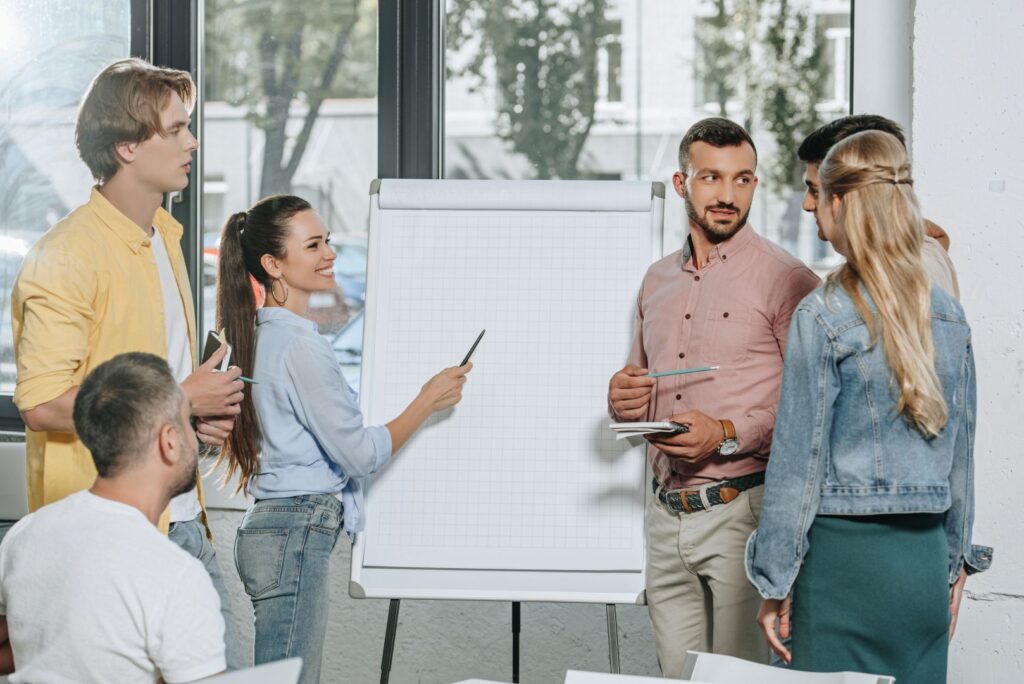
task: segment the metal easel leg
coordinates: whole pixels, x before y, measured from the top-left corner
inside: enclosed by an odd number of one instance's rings
[[[380,680],[381,684],[388,684],[393,657],[400,605],[400,599],[390,599],[389,610],[385,639],[384,648],[381,665],[381,676]]]
[[[610,673],[616,674],[620,673],[620,665],[616,606],[613,604],[606,604],[606,609],[608,632],[609,658]]]
[[[520,639],[521,617],[521,606],[520,602],[512,602],[512,624],[513,646],[513,672],[512,683],[519,683],[520,662]]]

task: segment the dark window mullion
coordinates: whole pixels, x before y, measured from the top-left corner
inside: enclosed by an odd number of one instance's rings
[[[170,211],[175,219],[183,225],[184,230],[181,244],[189,277],[197,327],[202,319],[202,249],[201,226],[199,218],[202,190],[203,167],[202,150],[202,91],[199,56],[200,52],[200,14],[203,5],[200,0],[148,0],[151,7],[152,62],[156,65],[188,71],[197,85],[197,101],[192,113],[191,131],[201,143],[193,164],[188,186],[170,201]]]
[[[379,52],[378,57],[378,175],[383,178],[438,178],[441,174],[443,75],[443,38],[444,0],[380,0],[378,7]]]

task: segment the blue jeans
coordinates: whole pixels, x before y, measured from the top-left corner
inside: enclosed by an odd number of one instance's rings
[[[298,656],[303,660],[300,684],[316,684],[320,678],[321,662],[328,617],[330,558],[342,528],[343,505],[335,496],[327,494],[309,494],[294,497],[258,500],[245,514],[235,541],[235,562],[240,577],[253,605],[255,616],[254,661],[256,665]]]
[[[221,611],[225,624],[226,661],[228,670],[234,670],[246,667],[242,654],[241,645],[230,609],[222,572],[216,557],[215,549],[207,537],[205,528],[200,516],[193,520],[177,522],[170,525],[168,538],[188,553],[202,562],[220,599]]]

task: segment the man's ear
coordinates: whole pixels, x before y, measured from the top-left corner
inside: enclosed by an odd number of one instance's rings
[[[182,456],[180,446],[176,437],[176,429],[170,424],[164,424],[158,432],[158,451],[161,461],[164,465],[171,466],[176,465]]]
[[[120,161],[125,164],[129,164],[133,162],[136,157],[137,150],[139,143],[133,142],[121,142],[114,145],[115,154]]]
[[[831,213],[833,221],[837,221],[841,209],[842,203],[842,198],[838,195],[833,195],[830,199],[830,205]]]
[[[676,192],[680,197],[685,199],[687,196],[687,190],[686,186],[687,174],[681,171],[676,171],[673,175],[672,180],[673,186]]]

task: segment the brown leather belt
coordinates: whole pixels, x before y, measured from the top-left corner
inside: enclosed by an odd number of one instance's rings
[[[726,480],[707,488],[705,492],[706,497],[711,506],[728,503],[737,498],[741,492],[763,484],[765,476],[764,471]],[[652,480],[653,491],[657,496],[660,502],[670,509],[677,512],[690,513],[706,510],[699,488],[695,489],[667,490],[663,489],[656,479]]]

